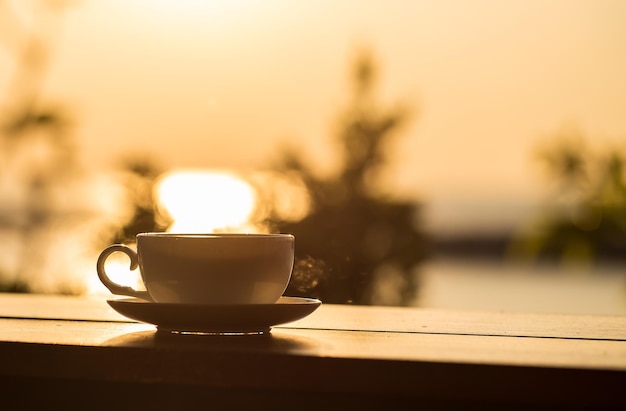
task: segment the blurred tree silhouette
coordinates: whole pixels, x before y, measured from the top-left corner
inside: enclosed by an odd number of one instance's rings
[[[0,266],[0,289],[4,291],[28,291],[32,288],[27,279],[35,276],[35,272],[41,271],[47,257],[45,241],[50,228],[61,221],[69,222],[78,216],[73,215],[60,197],[60,192],[72,185],[78,169],[70,118],[62,107],[41,102],[40,89],[49,60],[50,43],[56,31],[55,23],[63,4],[42,4],[34,18],[36,24],[30,29],[10,3],[6,4],[0,3],[0,24],[5,23],[16,31],[6,32],[13,37],[2,38],[10,57],[13,55],[16,68],[14,78],[9,83],[9,103],[2,106],[0,112],[0,206],[0,233],[14,242],[17,235],[19,244],[15,267]]]
[[[312,212],[299,222],[282,221],[276,216],[270,218],[270,224],[276,231],[292,233],[296,236],[296,260],[293,277],[286,294],[315,296],[329,303],[380,304],[409,304],[417,289],[416,278],[413,269],[426,257],[427,241],[418,226],[419,204],[388,199],[377,193],[375,181],[388,161],[385,150],[391,138],[407,118],[407,110],[401,106],[385,109],[376,106],[373,96],[377,70],[373,57],[364,52],[356,62],[354,76],[354,95],[351,105],[345,112],[337,138],[343,159],[340,169],[333,178],[319,178],[306,165],[299,151],[293,148],[286,148],[275,166],[280,172],[297,174],[307,186],[312,202]]]
[[[124,224],[123,205],[107,210],[112,216],[104,216],[98,200],[93,198],[93,181],[80,164],[72,120],[68,110],[61,105],[48,102],[43,92],[45,76],[49,66],[63,11],[70,2],[60,1],[40,1],[26,4],[0,1],[0,44],[14,64],[14,69],[0,104],[0,243],[4,246],[0,250],[0,291],[80,293],[85,291],[85,272],[81,271],[81,262],[89,257],[92,246],[100,248],[103,244],[93,244]],[[141,178],[150,175],[149,166],[136,162],[127,166],[128,184],[135,183],[128,191],[132,193],[136,227],[129,223],[121,231],[132,231],[147,225],[144,221],[151,218],[152,204],[146,202]]]
[[[600,153],[590,150],[583,138],[572,136],[563,136],[541,152],[540,158],[552,179],[556,182],[556,205],[541,221],[536,230],[515,240],[512,248],[514,255],[526,258],[584,262],[588,263],[599,260],[626,260],[626,182],[624,173],[625,155],[623,151],[613,148],[609,148]]]
[[[130,196],[129,200],[132,211],[132,215],[130,219],[117,229],[112,230],[112,234],[110,238],[106,239],[104,246],[114,243],[133,243],[137,234],[143,232],[151,232],[164,231],[170,223],[170,221],[163,221],[165,217],[157,213],[157,208],[153,194],[155,181],[162,171],[154,161],[148,158],[137,156],[133,156],[124,161],[122,165],[122,169],[125,173],[126,177],[123,179],[122,183],[126,188]]]
[[[13,280],[5,280],[0,288],[6,291],[29,291],[30,287],[26,279],[30,277],[45,264],[45,247],[40,242],[44,240],[50,227],[62,221],[67,221],[76,217],[68,214],[59,203],[59,191],[71,184],[78,167],[74,157],[73,138],[67,131],[69,126],[67,118],[61,110],[53,108],[41,108],[33,103],[26,103],[17,111],[6,116],[3,120],[0,131],[0,147],[2,147],[1,178],[12,180],[3,182],[7,192],[0,207],[0,231],[19,233],[21,246],[15,272],[20,274],[0,273],[0,277]]]

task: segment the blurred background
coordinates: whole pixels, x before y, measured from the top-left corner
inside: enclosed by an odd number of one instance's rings
[[[137,231],[207,232],[290,232],[296,235],[297,258],[288,295],[316,296],[329,303],[408,305],[443,308],[626,315],[626,31],[626,2],[619,0],[402,1],[170,0],[0,0],[0,290],[76,294],[107,293],[97,280],[94,263],[100,250],[112,242],[131,243]],[[128,261],[119,260],[120,281],[138,281],[127,272]]]

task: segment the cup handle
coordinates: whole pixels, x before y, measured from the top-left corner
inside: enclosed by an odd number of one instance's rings
[[[108,247],[102,251],[97,261],[97,270],[98,276],[101,281],[113,294],[130,296],[135,297],[149,301],[152,301],[152,299],[147,291],[136,290],[130,287],[118,284],[109,278],[105,271],[105,261],[113,252],[121,252],[126,254],[130,259],[130,269],[135,270],[138,265],[138,256],[136,252],[128,246],[120,244],[116,244]]]

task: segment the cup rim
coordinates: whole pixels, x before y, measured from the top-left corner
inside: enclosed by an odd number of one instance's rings
[[[279,233],[184,233],[162,232],[144,232],[136,234],[136,237],[153,237],[176,238],[250,238],[262,238],[291,239],[295,238],[293,234]]]

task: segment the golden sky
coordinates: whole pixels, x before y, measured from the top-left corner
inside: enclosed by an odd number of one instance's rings
[[[495,208],[535,198],[542,183],[532,153],[544,138],[566,130],[578,130],[594,142],[611,141],[626,144],[626,1],[618,0],[359,0],[82,0],[74,3],[65,13],[46,84],[46,97],[63,102],[75,110],[80,147],[86,164],[108,168],[126,152],[145,153],[172,167],[253,168],[267,164],[282,141],[297,142],[320,167],[332,167],[331,135],[338,111],[346,104],[350,63],[359,47],[371,47],[381,64],[381,101],[403,100],[415,107],[415,119],[393,148],[398,157],[389,171],[389,188],[441,205],[438,218],[451,217],[463,203],[468,211],[490,204]],[[0,48],[0,96],[12,66]]]

